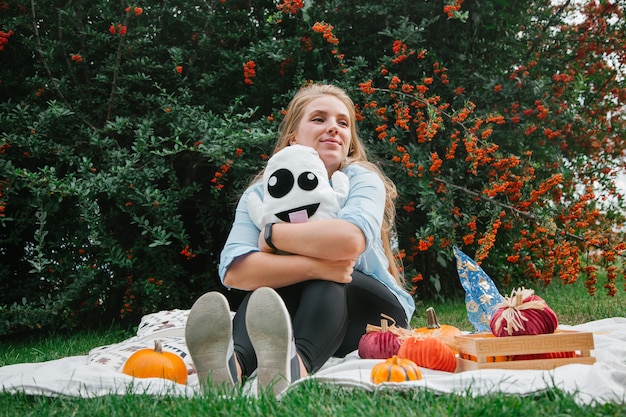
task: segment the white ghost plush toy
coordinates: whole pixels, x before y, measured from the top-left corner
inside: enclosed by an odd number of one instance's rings
[[[344,205],[349,189],[349,181],[346,175],[340,171],[336,171],[329,182],[327,169],[314,148],[295,144],[286,147],[275,154],[269,159],[263,175],[263,200],[255,192],[248,197],[248,212],[255,225],[260,228],[271,222],[278,223],[283,222],[298,223],[326,219],[335,218],[340,208]]]

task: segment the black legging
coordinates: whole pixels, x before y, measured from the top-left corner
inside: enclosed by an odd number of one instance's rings
[[[394,319],[397,326],[406,328],[408,325],[404,310],[396,297],[379,281],[355,270],[351,284],[342,284],[320,280],[312,280],[281,288],[275,289],[284,301],[291,317],[297,350],[308,372],[315,372],[332,356],[343,356],[357,349],[360,338],[365,332],[367,324],[379,325],[382,312]],[[256,356],[248,335],[245,323],[245,315],[250,294],[246,294],[233,320],[235,350],[244,375],[249,376],[257,367]]]

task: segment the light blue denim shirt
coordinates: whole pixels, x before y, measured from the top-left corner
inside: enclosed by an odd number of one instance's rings
[[[377,174],[358,164],[352,164],[341,170],[348,176],[350,185],[347,199],[345,204],[338,214],[338,218],[351,222],[361,229],[366,239],[366,248],[357,261],[355,269],[383,283],[398,299],[405,311],[409,322],[415,310],[415,304],[412,296],[399,285],[388,270],[388,261],[384,252],[381,236],[381,227],[384,214],[385,194],[385,188],[383,182]],[[233,261],[240,256],[253,252],[259,251],[257,246],[260,230],[254,225],[248,213],[247,202],[249,195],[254,192],[262,198],[263,190],[262,182],[254,184],[245,191],[237,206],[233,225],[221,254],[219,269],[219,273],[222,283],[227,270]]]

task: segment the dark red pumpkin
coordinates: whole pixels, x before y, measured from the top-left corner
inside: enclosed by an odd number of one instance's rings
[[[368,326],[367,333],[362,336],[359,342],[358,349],[359,356],[363,359],[387,359],[397,354],[401,344],[401,341],[398,335],[393,330],[393,325],[389,327],[387,320],[382,319],[380,328],[373,326]]]
[[[398,336],[390,331],[384,332],[375,332],[367,333],[361,337],[358,347],[358,352],[360,358],[367,359],[386,359],[396,355],[400,347],[401,342]]]
[[[512,358],[513,361],[524,360],[549,359],[573,358],[576,357],[576,352],[572,351],[568,352],[552,352],[546,353],[526,354],[514,355]]]
[[[558,326],[558,319],[556,314],[541,297],[535,295],[533,290],[521,288],[512,291],[511,297],[505,297],[505,300],[497,306],[490,320],[490,328],[496,337],[547,334],[554,333]]]

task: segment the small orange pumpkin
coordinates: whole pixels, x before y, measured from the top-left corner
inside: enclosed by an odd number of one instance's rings
[[[154,349],[142,349],[132,354],[123,366],[122,373],[139,378],[148,378],[155,377],[168,379],[180,384],[186,384],[187,380],[187,368],[181,357],[171,352],[163,351],[161,342],[155,339],[155,345]]]
[[[398,357],[411,360],[419,366],[430,369],[452,372],[456,370],[457,363],[456,356],[452,348],[441,340],[435,337],[421,336],[412,336],[403,341],[398,353]]]
[[[385,382],[401,382],[413,380],[418,380],[422,379],[422,375],[417,365],[411,360],[399,358],[397,355],[393,355],[392,357],[375,365],[372,369],[370,379],[372,383],[377,384]]]

